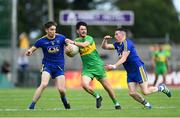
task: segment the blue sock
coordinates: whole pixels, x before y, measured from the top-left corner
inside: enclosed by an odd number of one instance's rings
[[[35,102],[32,102],[29,107],[29,109],[34,109],[36,104]]]
[[[61,101],[62,101],[65,108],[66,109],[70,109],[71,108],[69,102],[68,104],[67,100],[65,96],[61,96]]]
[[[65,96],[61,96],[61,101],[64,103],[62,104],[67,104],[67,100]]]

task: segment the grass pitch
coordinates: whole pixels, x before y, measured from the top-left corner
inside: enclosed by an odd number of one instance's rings
[[[172,88],[172,97],[168,98],[165,94],[160,93],[156,93],[146,97],[146,98],[152,105],[154,109],[148,110],[150,109],[144,109],[142,105],[133,100],[129,95],[128,97],[128,91],[125,89],[119,90],[115,90],[118,100],[121,104],[122,108],[121,110],[115,110],[112,102],[105,90],[97,90],[101,95],[103,97],[102,106],[100,109],[96,109],[95,104],[95,99],[84,91],[82,90],[67,90],[67,97],[70,102],[72,109],[68,110],[65,110],[59,98],[59,94],[55,88],[47,88],[43,93],[41,98],[38,102],[35,110],[28,110],[28,107],[31,102],[33,95],[35,91],[35,88],[16,88],[12,89],[0,89],[0,117],[180,117],[180,88]]]

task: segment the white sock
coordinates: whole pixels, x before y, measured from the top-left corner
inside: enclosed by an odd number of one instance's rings
[[[148,102],[144,105],[147,106],[151,106],[149,102]]]
[[[98,94],[96,97],[97,99],[101,97],[99,96]]]
[[[118,102],[114,105],[116,106],[120,106],[120,104]]]

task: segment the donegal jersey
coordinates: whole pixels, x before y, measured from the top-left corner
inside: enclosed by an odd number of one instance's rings
[[[104,64],[99,55],[96,49],[96,46],[94,41],[92,37],[88,35],[84,38],[76,38],[75,41],[78,42],[83,42],[87,41],[91,44],[85,47],[80,47],[80,49],[79,50],[83,65],[83,70],[82,74],[91,77],[91,78],[96,77],[100,79],[105,77],[105,71],[103,67]]]
[[[65,36],[64,36],[60,34],[56,34],[54,39],[49,39],[46,37],[45,36],[36,41],[37,42],[33,45],[37,48],[42,48],[43,53],[44,57],[43,56],[42,64],[46,65],[55,66],[60,66],[63,70],[64,68],[64,50],[65,40]]]
[[[167,60],[166,53],[163,51],[158,51],[154,53],[155,63],[156,67],[166,67],[166,58]]]
[[[155,73],[158,75],[163,74],[167,72],[167,68],[166,61],[167,57],[165,52],[163,51],[156,51],[153,56],[154,56],[155,60]]]

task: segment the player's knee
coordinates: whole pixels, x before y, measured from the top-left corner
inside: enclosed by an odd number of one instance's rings
[[[89,87],[85,84],[82,84],[83,89],[87,89]]]
[[[136,94],[136,91],[131,91],[130,90],[129,95],[132,97],[136,96],[137,92]]]
[[[60,93],[65,93],[66,89],[61,87],[59,87],[57,88]]]
[[[143,90],[142,93],[144,95],[148,95],[149,93],[149,91],[145,90]]]
[[[65,94],[65,89],[61,89],[60,91],[59,89],[59,92],[61,95],[62,96],[66,95]]]
[[[41,83],[41,85],[39,85],[43,88],[46,88],[48,85],[48,83]]]
[[[88,85],[84,82],[82,80],[81,84],[83,88],[87,88]]]

